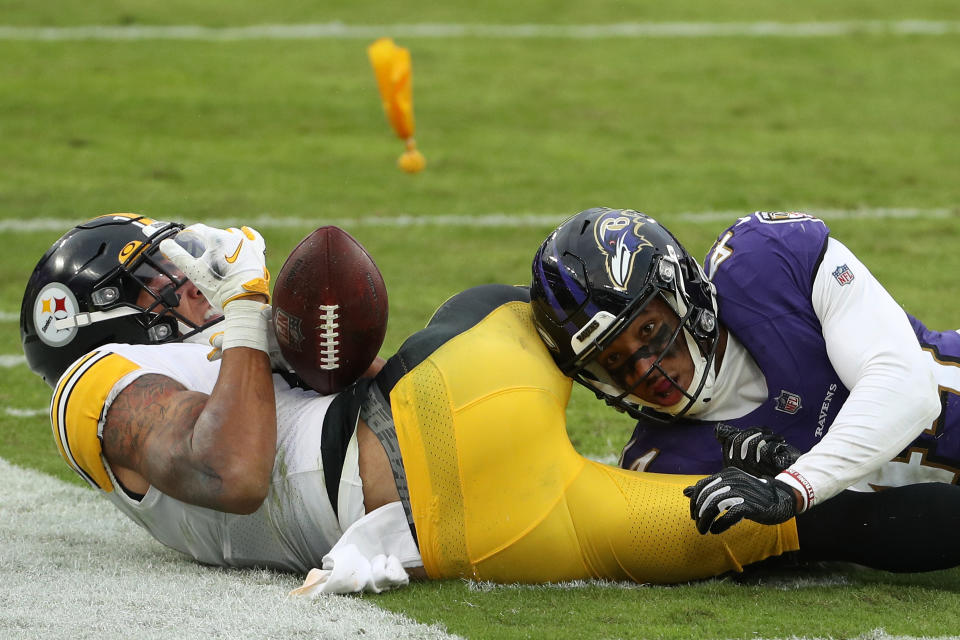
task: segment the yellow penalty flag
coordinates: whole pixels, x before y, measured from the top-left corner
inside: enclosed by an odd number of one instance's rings
[[[422,154],[418,151],[413,137],[415,129],[412,94],[412,66],[409,50],[398,46],[389,38],[380,38],[368,47],[368,55],[375,73],[384,110],[388,120],[399,138],[406,142],[406,150],[398,160],[398,167],[412,174],[425,168],[426,161]]]

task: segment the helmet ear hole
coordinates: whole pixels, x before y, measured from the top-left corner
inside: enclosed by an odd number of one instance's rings
[[[95,290],[91,295],[91,301],[95,307],[101,308],[109,306],[115,303],[119,300],[120,296],[119,288],[114,286],[110,286]]]
[[[171,321],[166,321],[153,325],[147,329],[147,334],[151,342],[160,343],[168,341],[174,334],[175,330]]]

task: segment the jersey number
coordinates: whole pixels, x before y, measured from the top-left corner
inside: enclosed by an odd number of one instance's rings
[[[888,464],[892,468],[901,464],[900,471],[910,483],[923,482],[941,482],[957,484],[960,479],[960,469],[954,466],[955,460],[949,458],[943,459],[936,455],[935,444],[925,443],[909,447],[903,456],[896,457]],[[956,396],[960,394],[957,390],[941,385],[939,387],[942,409],[939,416],[925,433],[936,438],[940,436],[946,425],[946,416],[948,399],[951,395]]]
[[[727,231],[716,243],[710,253],[708,264],[707,275],[709,279],[713,279],[718,267],[733,254],[733,249],[726,244],[734,236],[733,231]]]

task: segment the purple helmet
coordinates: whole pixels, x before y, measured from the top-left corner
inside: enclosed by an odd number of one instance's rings
[[[699,403],[708,402],[713,379],[713,359],[719,339],[715,291],[699,264],[667,229],[649,216],[632,210],[594,208],[580,212],[563,223],[541,244],[532,264],[531,302],[537,329],[561,370],[613,406],[638,418],[642,415],[665,421],[695,411]],[[614,340],[657,298],[666,303],[679,320],[652,366],[641,377],[642,382],[656,371],[684,393],[681,401],[666,408],[640,399],[633,393],[638,383],[627,389],[624,380],[598,364],[597,356]],[[694,365],[693,381],[685,389],[661,367],[661,361],[678,340],[688,348]]]

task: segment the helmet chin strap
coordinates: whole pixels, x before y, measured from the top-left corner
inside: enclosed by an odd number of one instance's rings
[[[686,397],[675,405],[658,409],[672,415],[679,415],[682,411],[684,415],[695,415],[704,409],[712,397],[712,392],[716,377],[713,365],[708,367],[707,358],[701,352],[699,345],[690,331],[684,326],[682,330],[691,359],[694,366],[694,372],[689,387],[685,389]],[[673,263],[676,269],[677,292],[673,295],[675,306],[681,318],[687,316],[688,308],[686,302],[688,298],[683,277],[681,277],[681,266],[678,256],[671,245],[667,245],[667,254],[665,259]],[[709,282],[698,263],[694,263],[704,281]],[[716,316],[716,303],[715,298],[712,302],[712,311]],[[715,290],[711,282],[709,286]]]
[[[702,380],[702,387],[687,410],[685,415],[695,415],[704,410],[712,397],[712,393],[716,378],[715,368],[707,365],[707,358],[702,355],[699,345],[688,330],[684,327],[683,331],[691,358],[694,364],[694,373],[689,388],[685,390],[689,396],[693,396]],[[675,409],[679,412],[683,407]]]

